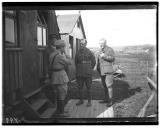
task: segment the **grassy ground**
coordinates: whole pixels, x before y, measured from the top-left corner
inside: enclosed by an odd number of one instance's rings
[[[114,80],[113,88],[114,98],[114,105],[113,105],[115,117],[136,117],[140,111],[140,110],[146,102],[149,97],[151,93],[151,91],[147,83],[147,82],[146,78],[148,74],[147,69],[151,67],[153,65],[150,59],[146,57],[142,56],[130,55],[123,56],[125,55],[120,55],[116,57],[116,63],[117,63],[121,64],[123,72],[125,73],[126,77],[124,80]],[[104,93],[103,88],[100,82],[93,82],[91,91],[92,93],[92,99],[97,100],[99,100],[104,99]],[[69,89],[68,93],[67,100],[72,99],[77,99],[79,98],[78,94],[77,83],[71,83],[73,84],[69,84]],[[146,112],[146,116],[153,114],[157,112],[157,95],[150,104]],[[98,72],[94,72],[93,78],[99,78]],[[84,95],[83,95],[86,100],[87,97],[86,89],[84,86]],[[148,60],[148,65],[147,63]]]

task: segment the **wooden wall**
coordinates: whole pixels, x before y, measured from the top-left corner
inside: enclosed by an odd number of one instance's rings
[[[39,86],[39,77],[38,72],[39,74],[38,61],[37,43],[37,11],[21,11],[19,17],[20,33],[19,38],[20,36],[20,44],[22,48],[22,74],[23,82],[22,93],[25,94],[29,93],[34,90],[38,88]]]
[[[6,105],[10,105],[15,101],[20,99],[21,97],[19,96],[20,92],[20,90],[23,86],[22,73],[22,49],[20,48],[5,48],[4,53],[4,60],[3,65],[5,70],[4,73],[3,93],[4,103]]]

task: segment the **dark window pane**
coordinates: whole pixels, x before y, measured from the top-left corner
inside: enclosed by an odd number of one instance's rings
[[[14,27],[15,23],[14,25],[14,20],[10,18],[5,18],[5,40],[12,43],[15,43],[15,25]]]
[[[73,37],[71,36],[69,36],[69,40],[70,46],[69,50],[70,52],[70,57],[73,58]]]
[[[46,46],[46,28],[43,28],[43,45]]]

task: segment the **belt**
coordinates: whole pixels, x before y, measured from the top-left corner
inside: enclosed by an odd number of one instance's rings
[[[91,64],[91,61],[83,61],[80,63],[85,64]]]
[[[114,72],[109,73],[110,72],[108,72],[104,74],[109,74],[110,75],[111,73],[111,76]]]
[[[52,69],[53,72],[58,72],[63,70],[65,69]]]

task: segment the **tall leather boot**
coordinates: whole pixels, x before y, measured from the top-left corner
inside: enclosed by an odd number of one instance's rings
[[[106,88],[104,88],[105,99],[99,102],[100,103],[108,103],[109,102],[109,98],[108,89]]]
[[[59,100],[59,116],[64,117],[69,117],[69,114],[64,112],[64,100]]]
[[[113,105],[113,101],[111,97],[109,100],[109,101],[106,106],[109,107],[111,107]]]
[[[84,103],[82,95],[83,91],[81,90],[79,90],[79,95],[80,99],[79,100],[76,104],[78,106]]]
[[[109,96],[108,94],[109,98],[109,102],[107,103],[107,107],[111,107],[113,104],[113,89],[111,85],[108,89],[108,92]]]
[[[56,114],[60,114],[61,112],[60,107],[61,105],[60,100],[55,101],[57,102],[57,107],[55,115]]]

